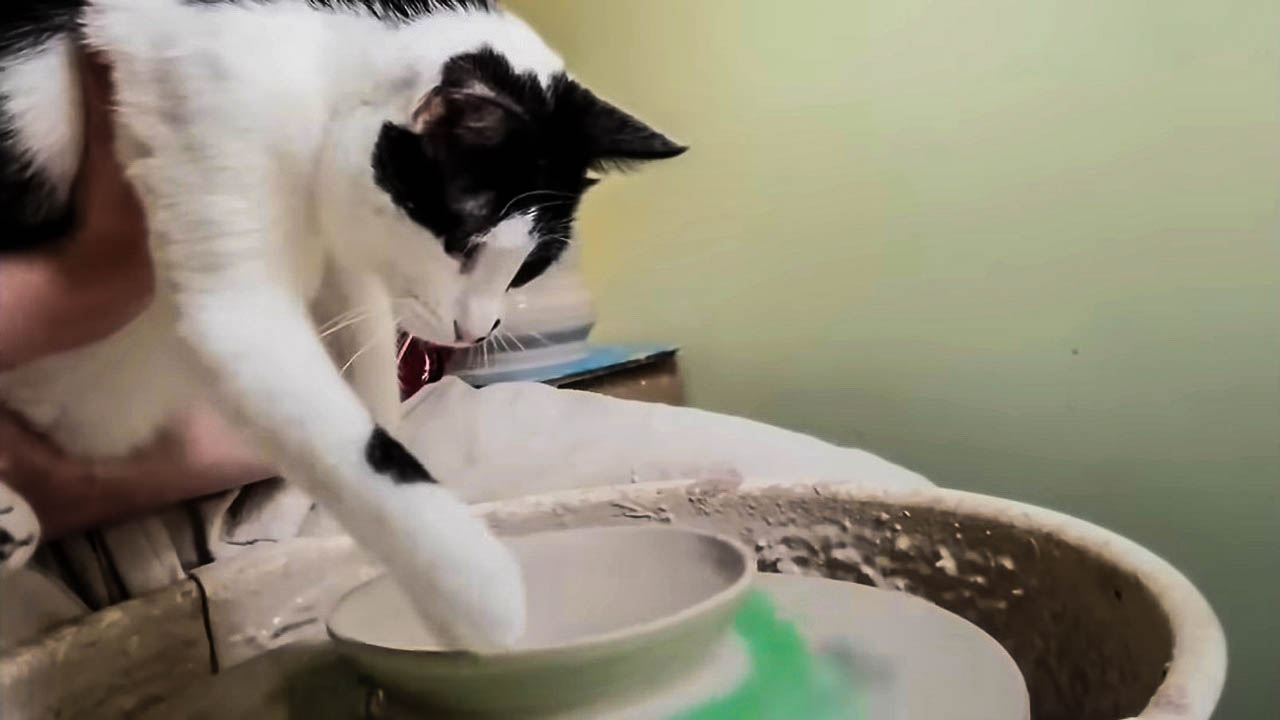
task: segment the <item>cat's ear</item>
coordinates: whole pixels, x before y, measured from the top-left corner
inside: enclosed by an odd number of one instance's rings
[[[523,120],[523,112],[518,108],[478,83],[466,88],[435,87],[421,100],[411,115],[411,126],[414,132],[429,138],[447,138],[472,146],[497,146],[508,136],[515,125]]]
[[[598,171],[627,167],[637,162],[673,158],[685,152],[688,148],[675,142],[624,111],[590,94],[590,99],[584,123],[584,130],[587,136],[590,150],[591,168]]]

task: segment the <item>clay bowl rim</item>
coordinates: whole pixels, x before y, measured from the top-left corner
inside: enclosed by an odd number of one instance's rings
[[[503,650],[400,648],[378,645],[348,636],[335,630],[332,621],[338,610],[352,595],[376,582],[384,581],[388,577],[386,572],[356,585],[342,594],[326,617],[325,625],[328,636],[340,645],[347,646],[358,652],[410,657],[419,662],[451,665],[468,660],[469,670],[482,663],[492,667],[523,664],[541,660],[552,660],[567,653],[577,656],[598,654],[621,645],[648,645],[672,631],[715,615],[716,610],[734,608],[739,604],[753,585],[757,573],[755,553],[739,541],[724,534],[684,527],[662,526],[614,526],[603,525],[547,530],[505,537],[508,542],[546,535],[589,532],[642,535],[656,533],[676,533],[711,540],[731,550],[742,563],[742,570],[730,584],[711,595],[676,612],[654,619],[599,633],[595,633],[549,645]]]

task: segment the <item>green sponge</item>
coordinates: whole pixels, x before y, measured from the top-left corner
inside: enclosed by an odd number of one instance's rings
[[[835,660],[810,652],[794,624],[780,619],[766,594],[753,590],[734,619],[734,629],[746,646],[750,667],[747,678],[730,694],[680,714],[671,720],[859,720],[865,716],[855,696],[853,678]]]

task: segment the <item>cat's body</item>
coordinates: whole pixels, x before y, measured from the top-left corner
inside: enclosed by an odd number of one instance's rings
[[[387,563],[422,611],[458,643],[510,642],[523,628],[523,595],[518,568],[507,552],[384,428],[394,429],[399,407],[393,343],[396,321],[427,340],[464,343],[483,339],[498,323],[503,292],[539,274],[563,249],[587,169],[618,161],[672,156],[681,149],[585,91],[565,76],[559,60],[526,25],[479,0],[447,2],[96,0],[80,11],[88,44],[105,51],[114,67],[118,105],[118,153],[145,206],[158,279],[156,300],[141,316],[107,340],[0,374],[0,403],[22,414],[74,454],[120,455],[150,439],[175,411],[201,394],[248,427],[270,457],[332,511],[355,538]],[[42,228],[66,231],[66,204],[80,149],[76,42],[69,33],[29,33],[25,47],[10,43],[0,76],[0,103],[12,130],[0,157],[21,155],[27,185],[14,185],[12,162],[1,180],[0,221],[34,239]],[[344,324],[339,342],[324,346],[321,332]]]

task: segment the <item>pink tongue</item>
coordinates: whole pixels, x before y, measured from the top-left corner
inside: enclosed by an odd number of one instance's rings
[[[402,399],[407,399],[427,384],[439,380],[443,375],[449,359],[455,351],[453,348],[431,344],[412,337],[402,332],[399,338],[398,363],[398,372]]]

